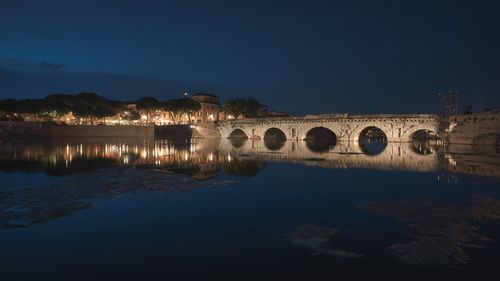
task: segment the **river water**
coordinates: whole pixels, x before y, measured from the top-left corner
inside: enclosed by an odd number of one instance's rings
[[[464,145],[440,146],[429,141],[395,144],[376,141],[363,143],[342,143],[326,146],[305,142],[271,142],[244,140],[89,139],[68,139],[0,141],[0,280],[317,280],[353,279],[436,280],[450,279],[467,280],[500,274],[500,155],[498,147],[476,147]]]

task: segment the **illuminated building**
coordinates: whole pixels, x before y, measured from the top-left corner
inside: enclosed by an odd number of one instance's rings
[[[204,93],[199,93],[191,96],[191,98],[199,102],[201,106],[200,110],[194,113],[191,118],[193,123],[211,123],[215,122],[219,120],[219,115],[221,111],[221,105],[219,101],[219,97],[212,94]]]

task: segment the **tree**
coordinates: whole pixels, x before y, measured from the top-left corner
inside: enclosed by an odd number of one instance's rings
[[[44,99],[23,99],[21,100],[17,100],[16,111],[18,113],[23,113],[32,114],[33,116],[34,121],[37,121],[39,113],[40,114],[45,114],[48,110],[48,102]]]
[[[237,99],[229,99],[224,102],[222,109],[226,114],[235,116],[235,118],[242,114],[243,110],[241,100]]]
[[[127,110],[127,103],[121,101],[109,100],[106,102],[106,106],[107,106],[112,109],[116,111],[117,112],[121,112]]]
[[[59,123],[61,122],[61,117],[71,112],[71,106],[65,103],[56,101],[50,102],[49,100],[47,108],[49,112],[53,113],[58,119]]]
[[[230,99],[225,101],[223,105],[223,111],[236,117],[242,115],[245,117],[256,117],[260,108],[263,106],[256,99],[252,98],[238,98],[236,99]]]
[[[77,103],[79,104],[75,104],[72,108],[73,115],[78,118],[82,118],[86,119],[89,118],[91,119],[91,123],[93,123],[94,111],[94,109],[89,105],[81,103]]]
[[[262,108],[263,104],[262,106],[259,101],[253,98],[247,98],[245,102],[244,111],[243,113],[245,117],[256,117],[258,114],[259,109]]]
[[[97,106],[93,111],[93,115],[98,118],[103,118],[105,121],[107,117],[111,117],[116,115],[117,113],[117,111],[110,107],[106,106]]]
[[[10,98],[8,99],[0,100],[0,111],[4,111],[8,113],[19,113],[18,108],[19,110],[19,103],[17,100]]]
[[[177,100],[169,100],[160,103],[162,110],[167,111],[168,111],[174,123],[176,125],[175,116],[181,113],[181,109]]]
[[[78,102],[92,106],[94,108],[98,106],[102,106],[108,104],[109,100],[101,96],[94,93],[81,93],[75,96],[77,97]]]
[[[189,98],[182,98],[176,100],[176,103],[178,103],[179,111],[180,109],[181,114],[187,114],[189,123],[191,124],[191,117],[192,113],[200,110],[201,108],[201,104],[197,101],[193,99]]]
[[[133,111],[126,113],[123,118],[126,120],[132,121],[141,119],[141,115],[136,111]]]
[[[138,110],[143,111],[146,113],[147,119],[147,124],[149,124],[149,116],[152,111],[162,108],[160,103],[156,98],[152,97],[142,97],[135,102]]]

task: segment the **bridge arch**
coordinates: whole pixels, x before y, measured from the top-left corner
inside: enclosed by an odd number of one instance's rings
[[[434,126],[414,126],[405,131],[402,132],[401,137],[401,141],[404,142],[412,142],[415,140],[434,139],[434,140],[439,138],[437,134],[437,132],[438,128]]]
[[[271,127],[265,131],[263,139],[268,141],[285,142],[287,139],[287,137],[285,133],[282,129],[275,127]]]
[[[318,127],[314,127],[308,130],[305,136],[306,145],[311,151],[316,152],[328,152],[333,147],[337,144],[337,135],[331,130],[325,127],[319,126]]]
[[[385,139],[386,142],[388,138],[386,133],[380,128],[376,126],[367,126],[359,133],[358,140],[365,139]]]
[[[244,130],[238,128],[233,130],[232,130],[227,137],[227,138],[232,139],[247,139],[249,138],[247,134]]]
[[[412,132],[409,136],[410,142],[410,146],[413,152],[417,154],[424,155],[429,155],[433,154],[438,150],[440,142],[438,136],[435,131],[427,129],[417,129]]]
[[[367,155],[378,155],[384,151],[387,145],[388,139],[387,135],[380,127],[373,126],[366,127],[359,133],[358,140],[359,145],[362,152]]]
[[[265,131],[264,136],[263,138],[265,147],[269,150],[273,151],[277,151],[283,148],[287,139],[287,137],[285,133],[282,129],[274,127],[271,127]]]
[[[421,129],[414,131],[411,135],[412,142],[414,140],[421,140],[432,139],[436,139],[437,137],[436,131],[435,133],[434,131],[427,129]]]

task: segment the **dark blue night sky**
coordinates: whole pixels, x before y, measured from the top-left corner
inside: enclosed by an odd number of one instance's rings
[[[378,113],[437,112],[439,103],[437,93],[449,89],[460,90],[459,102],[462,109],[470,103],[474,110],[500,105],[500,1],[360,1],[66,1],[40,1],[0,0],[0,97],[42,97],[52,93],[75,93],[92,91],[114,99],[131,100],[147,95],[165,99],[178,97],[184,92],[207,91],[225,98],[240,96],[254,97],[276,110],[300,114],[320,112]]]

